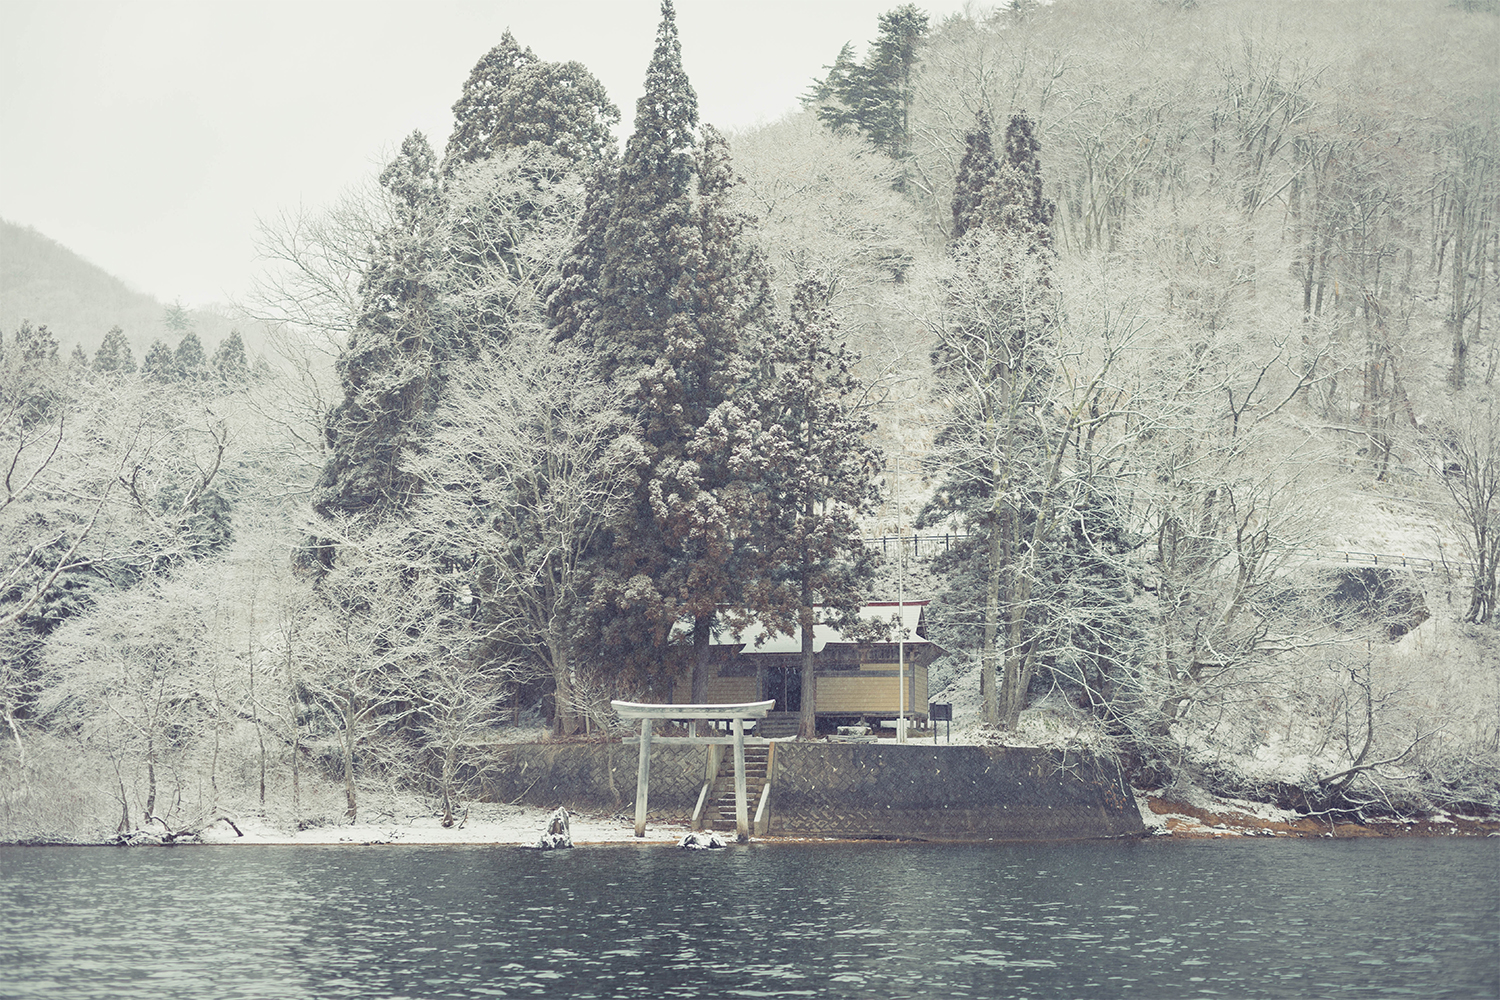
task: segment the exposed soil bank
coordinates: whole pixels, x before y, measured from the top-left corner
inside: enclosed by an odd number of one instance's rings
[[[1442,813],[1406,820],[1375,818],[1359,823],[1301,815],[1261,804],[1231,800],[1217,800],[1194,796],[1191,802],[1165,795],[1137,793],[1143,820],[1151,834],[1186,839],[1207,839],[1247,836],[1321,837],[1328,838],[1440,836],[1500,836],[1500,816],[1470,816]]]

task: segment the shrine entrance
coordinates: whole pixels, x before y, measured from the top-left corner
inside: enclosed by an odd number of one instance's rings
[[[765,669],[761,685],[761,698],[775,701],[774,713],[795,713],[801,711],[801,671],[800,662],[794,665],[778,664],[769,664]]]
[[[635,836],[644,838],[649,787],[650,747],[653,740],[653,724],[656,719],[700,721],[729,720],[732,724],[733,737],[657,737],[661,742],[684,743],[706,746],[733,744],[734,751],[736,821],[738,841],[743,842],[749,840],[749,822],[744,751],[746,741],[744,720],[764,718],[773,706],[772,701],[732,704],[649,704],[612,701],[611,705],[621,719],[640,719],[638,782],[635,805]]]

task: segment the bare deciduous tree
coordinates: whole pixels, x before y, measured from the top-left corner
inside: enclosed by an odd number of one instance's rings
[[[1430,471],[1447,501],[1447,519],[1460,539],[1472,581],[1468,607],[1461,620],[1477,624],[1495,620],[1497,613],[1497,580],[1500,576],[1500,407],[1493,393],[1472,392],[1457,395],[1431,436],[1431,445],[1426,452]]]
[[[461,566],[495,646],[492,655],[511,658],[515,669],[544,669],[552,678],[555,701],[554,727],[561,736],[575,732],[580,725],[572,692],[581,665],[573,652],[575,618],[588,589],[585,561],[610,519],[628,496],[633,473],[627,437],[621,437],[623,392],[591,375],[585,358],[570,344],[547,345],[538,329],[456,379],[432,441],[413,467],[425,484],[417,522]]]

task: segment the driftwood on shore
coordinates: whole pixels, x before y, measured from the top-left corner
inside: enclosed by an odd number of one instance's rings
[[[219,822],[225,822],[239,838],[245,835],[231,817],[224,815],[220,815],[193,827],[174,831],[162,817],[153,814],[148,821],[160,823],[165,833],[157,834],[145,828],[129,833],[120,833],[109,843],[119,846],[155,846],[194,842],[208,829]]]

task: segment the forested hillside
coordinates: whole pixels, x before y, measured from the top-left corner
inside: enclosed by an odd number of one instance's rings
[[[262,349],[266,333],[259,323],[227,306],[210,309],[186,309],[179,303],[165,304],[135,289],[35,230],[0,220],[0,329],[12,333],[23,323],[47,327],[66,353],[76,347],[92,357],[110,330],[119,327],[136,355],[144,354],[155,339],[167,339],[175,347],[183,332],[193,331],[211,350],[237,330],[255,354]]]
[[[6,722],[0,830],[29,832],[169,823],[252,799],[297,821],[325,821],[303,789],[334,780],[351,820],[366,789],[394,787],[429,793],[449,817],[501,740],[608,730],[610,697],[654,698],[684,664],[699,701],[714,629],[757,621],[778,634],[850,617],[869,598],[932,598],[933,635],[950,653],[936,668],[967,740],[1085,746],[1120,759],[1143,788],[1184,781],[1322,814],[1500,807],[1500,405],[1495,314],[1500,302],[1500,18],[1482,5],[1457,3],[1016,2],[934,23],[915,5],[894,7],[810,81],[803,111],[727,136],[701,120],[666,0],[641,101],[625,119],[583,65],[544,61],[507,33],[461,82],[446,143],[414,132],[362,196],[266,227],[258,318],[280,329],[262,366],[227,338],[209,350],[191,333],[133,359],[112,340],[71,361],[30,324],[7,333],[0,362],[6,488],[0,513],[0,699]],[[945,534],[951,545],[881,562],[874,536]],[[812,697],[804,696],[801,736],[817,736]]]

